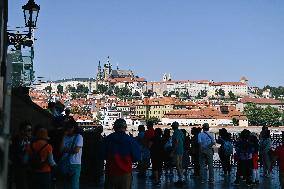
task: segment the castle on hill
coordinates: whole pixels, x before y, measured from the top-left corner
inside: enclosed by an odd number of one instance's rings
[[[111,79],[114,78],[119,78],[134,77],[132,70],[121,70],[117,65],[117,68],[115,69],[112,68],[112,64],[110,63],[110,59],[111,58],[107,57],[107,62],[103,65],[103,69],[101,66],[101,62],[99,60],[99,64],[97,70],[97,75],[96,79],[100,81],[105,80]]]

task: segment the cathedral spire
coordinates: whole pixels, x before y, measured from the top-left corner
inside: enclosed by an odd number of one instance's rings
[[[100,61],[99,61],[97,73],[97,80],[102,80],[102,73]]]

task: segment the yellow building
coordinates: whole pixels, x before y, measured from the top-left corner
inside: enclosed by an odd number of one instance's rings
[[[161,120],[164,116],[167,113],[175,109],[191,109],[196,106],[193,102],[189,101],[181,101],[180,99],[169,97],[162,97],[158,98],[145,98],[142,103],[136,104],[136,111],[135,111],[137,116],[143,116],[147,119],[152,118],[150,117],[155,117]]]

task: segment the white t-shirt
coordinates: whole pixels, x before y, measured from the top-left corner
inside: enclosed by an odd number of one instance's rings
[[[201,146],[202,148],[206,148],[213,143],[214,144],[216,143],[214,138],[212,134],[208,132],[204,131],[207,133],[202,132],[198,134],[198,142]]]
[[[71,154],[70,157],[70,163],[73,164],[81,164],[82,149],[83,145],[83,137],[79,134],[77,134],[71,137],[68,136],[64,137],[64,148],[66,148],[70,149],[72,145],[74,139],[76,136],[75,144],[74,142],[73,149],[76,147],[81,147],[78,153],[74,154]],[[64,156],[67,156],[68,154],[69,153],[65,153]]]

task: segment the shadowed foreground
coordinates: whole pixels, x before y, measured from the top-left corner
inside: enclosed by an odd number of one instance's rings
[[[221,169],[215,168],[215,184],[204,183],[206,184],[201,184],[199,178],[191,178],[190,175],[192,174],[190,169],[188,176],[186,176],[186,184],[181,188],[200,189],[214,188],[218,189],[237,188],[243,189],[241,188],[250,188],[269,189],[271,188],[276,189],[280,189],[278,178],[278,170],[276,169],[273,170],[271,178],[266,178],[260,177],[260,184],[258,185],[248,187],[245,182],[241,182],[241,185],[237,186],[232,185],[235,179],[235,174],[236,170],[234,169],[231,176],[223,177]],[[165,177],[163,174],[162,179],[161,186],[153,186],[152,181],[149,177],[144,179],[137,178],[137,173],[134,169],[133,176],[133,180],[132,189],[147,189],[156,188],[167,189],[176,188],[173,182],[178,179],[175,177]],[[103,179],[100,184],[95,184],[91,181],[82,180],[81,185],[82,189],[103,189]],[[60,183],[57,188],[61,189],[62,187]],[[149,170],[148,175],[151,174]]]

